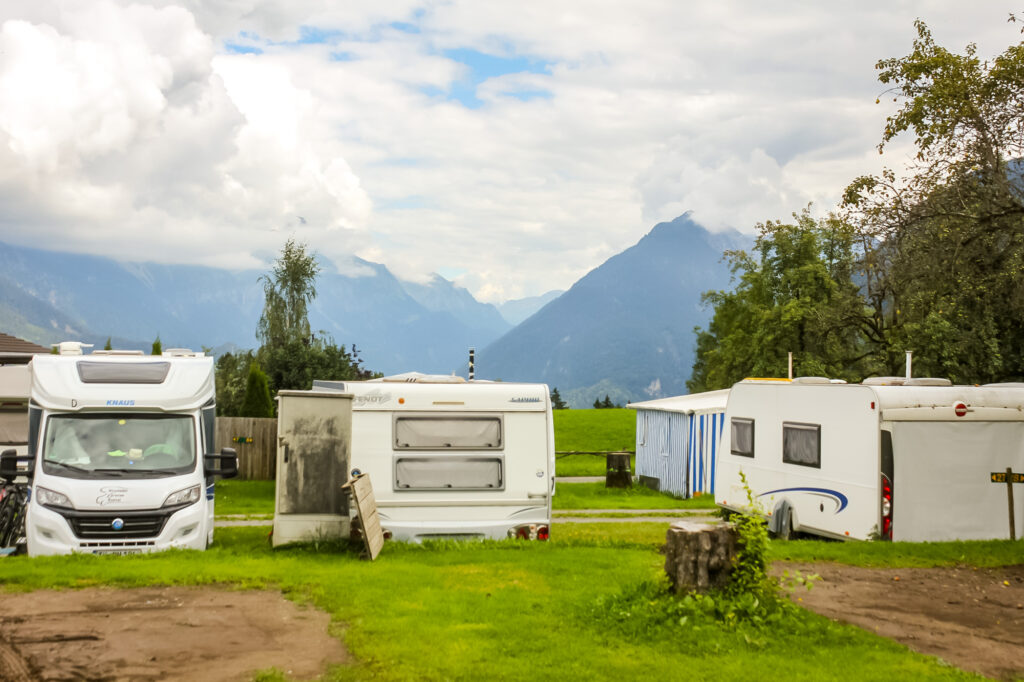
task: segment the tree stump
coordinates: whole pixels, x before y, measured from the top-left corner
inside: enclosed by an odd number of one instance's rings
[[[630,466],[630,455],[627,453],[610,453],[606,455],[606,488],[629,488],[632,484]]]
[[[724,523],[710,524],[682,521],[673,523],[667,533],[665,570],[669,577],[673,591],[680,593],[695,591],[703,593],[713,589],[721,588],[728,584],[733,567],[733,560],[738,551],[738,533],[731,524]]]

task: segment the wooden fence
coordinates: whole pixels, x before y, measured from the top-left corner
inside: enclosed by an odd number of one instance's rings
[[[216,452],[225,447],[234,448],[238,455],[239,479],[255,480],[275,480],[276,469],[277,419],[271,418],[216,417]]]

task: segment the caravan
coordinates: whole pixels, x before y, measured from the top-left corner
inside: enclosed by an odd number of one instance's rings
[[[789,380],[745,380],[733,386],[729,397],[718,472],[717,503],[727,511],[749,508],[743,476],[756,503],[770,518],[770,528],[785,538],[792,532],[803,532],[841,539],[878,539],[916,541],[993,539],[1009,537],[1006,486],[992,485],[993,472],[1024,471],[1024,387],[1018,385],[953,386],[945,379],[874,378],[859,384],[845,384],[814,376]],[[1018,496],[1012,513],[1019,519],[1024,508],[1024,495]]]
[[[370,476],[384,535],[412,541],[435,538],[520,538],[544,540],[549,538],[555,467],[553,424],[549,391],[546,385],[475,381],[466,381],[458,377],[432,376],[414,373],[376,380],[348,382],[314,381],[314,390],[334,390],[352,395],[352,434],[351,467]]]
[[[84,357],[78,347],[75,355],[38,355],[31,362],[31,401],[28,414],[27,457],[6,450],[0,468],[5,473],[16,473],[19,461],[27,461],[31,489],[25,524],[29,555],[70,553],[123,554],[172,548],[205,548],[213,538],[213,476],[233,476],[237,471],[236,455],[229,449],[213,455],[215,414],[213,359],[188,352],[171,350],[160,357],[98,352]]]

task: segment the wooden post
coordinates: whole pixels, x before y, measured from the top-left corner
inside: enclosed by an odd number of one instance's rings
[[[1006,483],[1008,500],[1009,514],[1010,539],[1015,541],[1015,521],[1014,508],[1013,485],[1013,473],[1011,467],[1006,467]]]
[[[712,524],[682,521],[673,523],[667,533],[665,551],[666,556],[665,569],[669,577],[673,591],[680,593],[695,591],[704,592],[727,585],[731,577],[734,558],[738,551],[738,533],[732,525],[724,523]]]

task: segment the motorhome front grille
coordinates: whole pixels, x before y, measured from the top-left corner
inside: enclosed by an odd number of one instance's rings
[[[79,547],[85,549],[105,549],[142,548],[155,546],[155,541],[149,540],[140,540],[138,541],[127,541],[123,542],[113,541],[92,541],[79,543]]]
[[[123,512],[119,513],[103,512],[61,511],[76,537],[83,539],[114,540],[155,537],[160,534],[170,514],[178,509],[167,511],[141,512]]]

